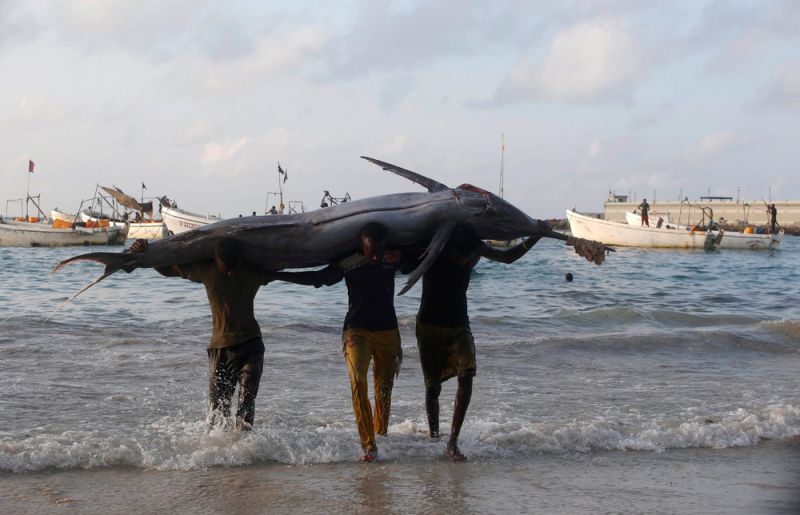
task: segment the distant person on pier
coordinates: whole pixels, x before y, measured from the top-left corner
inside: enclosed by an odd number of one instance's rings
[[[645,227],[645,225],[649,227],[649,214],[650,206],[647,201],[645,197],[642,202],[638,207],[641,212],[641,225]]]

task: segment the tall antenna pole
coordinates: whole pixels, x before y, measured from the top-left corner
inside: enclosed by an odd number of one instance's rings
[[[505,148],[504,133],[501,133],[501,164],[500,171],[499,194],[502,199],[504,195],[504,156]]]

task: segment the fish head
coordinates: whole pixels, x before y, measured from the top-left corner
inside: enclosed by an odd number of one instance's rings
[[[518,237],[543,235],[550,232],[550,226],[545,222],[532,218],[514,205],[502,198],[484,189],[468,184],[463,184],[455,189],[454,193],[458,201],[468,214],[463,223],[471,227],[480,239],[513,239]]]

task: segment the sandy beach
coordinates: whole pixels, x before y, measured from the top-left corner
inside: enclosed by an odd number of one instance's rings
[[[674,513],[722,514],[799,513],[800,497],[797,486],[800,475],[800,440],[788,442],[767,442],[756,447],[717,449],[682,449],[663,452],[611,452],[587,454],[543,455],[516,461],[473,461],[455,465],[443,459],[419,463],[385,460],[373,465],[347,464],[296,466],[270,465],[164,472],[122,468],[59,471],[30,474],[2,474],[1,513],[159,513],[170,512],[193,513]]]

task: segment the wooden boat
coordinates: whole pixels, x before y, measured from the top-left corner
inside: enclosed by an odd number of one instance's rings
[[[98,185],[95,191],[95,195],[89,208],[79,210],[80,219],[85,222],[107,220],[113,225],[120,227],[127,226],[128,238],[153,240],[165,237],[169,234],[164,220],[153,217],[153,201],[146,202],[137,200],[124,192],[116,186],[108,187]],[[104,207],[111,208],[108,213],[104,212]]]
[[[779,248],[783,235],[783,231],[773,235],[725,231],[718,229],[706,230],[702,228],[663,222],[659,228],[655,224],[649,227],[645,226],[609,221],[580,214],[571,209],[566,212],[572,234],[577,237],[599,241],[607,245],[652,248],[721,249],[768,249]]]
[[[179,234],[205,225],[223,220],[224,218],[212,215],[202,215],[194,213],[178,208],[176,203],[164,197],[161,198],[161,215],[163,220],[170,235]]]
[[[71,224],[81,221],[80,217],[75,214],[66,213],[58,210],[59,209],[54,209],[50,211],[50,217],[52,221],[59,220]]]
[[[105,226],[96,226],[74,225],[67,222],[62,222],[66,227],[59,227],[58,220],[54,222],[56,226],[47,223],[13,220],[0,217],[0,247],[49,247],[99,245],[122,245],[126,237],[126,233],[124,228]]]
[[[127,237],[133,239],[143,239],[154,240],[163,238],[169,235],[166,225],[163,220],[124,221],[120,219],[110,218],[108,215],[87,209],[80,210],[80,219],[84,222],[92,221],[97,222],[104,220],[108,220],[110,225],[120,227],[128,226]]]

